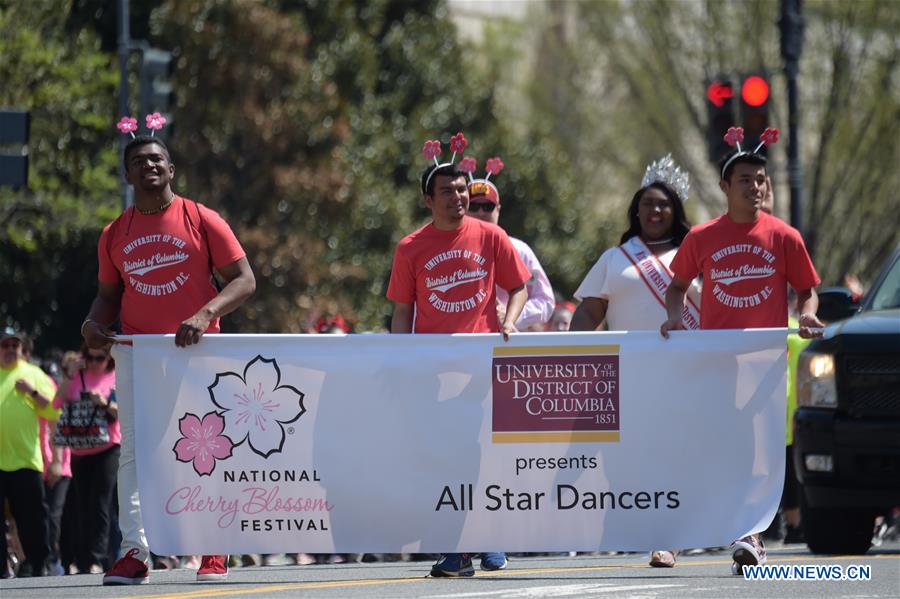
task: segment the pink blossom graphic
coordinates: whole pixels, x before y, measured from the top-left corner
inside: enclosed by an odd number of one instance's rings
[[[436,157],[441,154],[441,145],[439,140],[427,140],[424,145],[422,152],[425,157],[430,160],[436,160]]]
[[[158,130],[162,128],[166,123],[166,119],[158,112],[151,113],[145,116],[147,128],[154,130]]]
[[[458,132],[457,134],[451,137],[450,144],[450,149],[454,154],[463,152],[468,144],[467,140],[462,132]]]
[[[761,143],[770,145],[778,142],[779,132],[777,128],[766,128],[760,137]]]
[[[222,435],[225,425],[225,420],[221,415],[215,412],[210,412],[203,417],[202,422],[195,414],[187,413],[179,420],[179,429],[183,436],[176,443],[173,449],[177,460],[183,462],[191,462],[195,471],[199,476],[210,475],[214,470],[216,460],[222,460],[231,457],[233,445],[231,439],[226,436]]]
[[[486,172],[492,175],[498,174],[505,166],[500,157],[493,157],[495,158],[488,159],[486,163]]]
[[[465,157],[460,161],[459,166],[460,170],[469,174],[475,171],[477,167],[477,160],[473,157]]]
[[[131,133],[133,138],[133,132],[137,130],[137,119],[127,116],[123,116],[120,120],[116,125],[117,129],[122,133]]]
[[[257,356],[246,365],[242,375],[232,372],[218,373],[214,382],[208,389],[213,403],[224,411],[225,426],[236,447],[247,440],[251,450],[264,458],[281,451],[285,438],[284,425],[295,421],[306,411],[303,405],[304,394],[292,386],[281,384],[281,372],[275,359],[267,359]]]
[[[725,134],[724,139],[732,148],[744,140],[744,132],[743,128],[737,127],[730,127]]]

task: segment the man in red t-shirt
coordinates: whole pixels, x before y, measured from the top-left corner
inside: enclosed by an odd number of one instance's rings
[[[95,349],[109,346],[115,339],[111,326],[120,319],[123,334],[175,334],[175,345],[181,347],[196,344],[204,333],[218,333],[219,317],[239,307],[255,291],[255,279],[243,249],[228,224],[214,211],[175,194],[170,187],[174,171],[166,144],[154,137],[140,136],[129,142],[124,154],[127,181],[135,190],[135,204],[103,229],[98,246],[99,274],[98,293],[82,326],[82,334],[88,346]],[[122,438],[118,477],[119,521],[123,537],[121,548],[123,555],[104,576],[103,585],[139,584],[148,582],[147,562],[150,556],[141,518],[134,458],[134,416],[129,373],[120,371],[117,375],[119,382],[119,416]],[[202,581],[224,580],[227,576],[227,556],[205,556],[196,577]],[[220,292],[215,288],[213,269],[226,282]]]
[[[800,336],[809,338],[823,334],[818,329],[824,326],[815,315],[819,303],[814,288],[821,282],[811,261],[799,232],[779,219],[760,210],[769,186],[765,156],[739,151],[725,157],[720,167],[720,187],[727,196],[727,213],[706,223],[693,227],[684,240],[671,264],[674,277],[666,295],[667,320],[660,327],[661,336],[668,338],[669,331],[683,329],[682,314],[685,294],[692,280],[701,272],[703,276],[700,319],[702,329],[730,329],[787,327],[789,283],[798,296]],[[733,573],[740,574],[743,566],[766,563],[766,552],[759,535],[753,534],[735,541],[732,547]]]
[[[468,188],[464,173],[452,164],[429,166],[422,176],[422,190],[425,204],[432,212],[432,222],[403,238],[396,249],[387,296],[394,304],[391,333],[484,333],[501,332],[505,341],[516,330],[514,325],[527,300],[526,284],[531,275],[506,233],[498,226],[466,216],[469,203]],[[469,554],[444,554],[432,568],[431,575],[437,577],[474,575],[474,569]],[[482,569],[495,570],[506,567],[505,553],[494,552],[481,554]],[[509,292],[504,321],[499,323],[496,302],[496,286]]]

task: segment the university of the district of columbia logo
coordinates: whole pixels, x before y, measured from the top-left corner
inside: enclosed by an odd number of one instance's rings
[[[268,359],[258,355],[246,364],[241,374],[234,372],[217,373],[214,381],[208,388],[210,399],[215,409],[202,416],[188,412],[179,420],[180,437],[173,448],[177,461],[191,463],[197,475],[207,476],[214,472],[216,461],[230,458],[234,449],[243,444],[251,451],[264,458],[282,451],[285,440],[285,425],[298,420],[306,411],[303,404],[304,394],[293,386],[282,383],[280,369],[275,359]]]
[[[494,347],[492,364],[492,443],[557,442],[618,442],[620,438],[619,385],[619,345],[595,345],[591,346],[560,346]]]

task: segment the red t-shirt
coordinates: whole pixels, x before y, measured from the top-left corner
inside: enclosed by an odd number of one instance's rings
[[[807,252],[800,233],[778,218],[761,212],[756,222],[743,224],[735,223],[727,214],[692,228],[684,240],[671,264],[671,270],[682,279],[693,280],[701,271],[703,275],[700,316],[702,329],[733,329],[779,327],[787,326],[788,305],[787,298],[787,283],[798,291],[814,288],[821,282]]]
[[[482,333],[499,331],[496,304],[496,285],[508,291],[521,286],[532,277],[505,232],[498,226],[465,216],[461,228],[451,231],[443,231],[430,224],[403,238],[396,249],[387,297],[395,302],[415,305],[414,333]]]
[[[103,229],[98,246],[99,282],[113,284],[122,282],[124,289],[121,305],[122,332],[126,334],[174,334],[182,322],[193,315],[217,294],[210,272],[210,259],[214,268],[224,267],[244,257],[245,253],[228,224],[214,211],[200,204],[195,204],[176,195],[171,206],[159,214],[144,215],[132,207]],[[207,332],[219,332],[219,319],[214,319]]]

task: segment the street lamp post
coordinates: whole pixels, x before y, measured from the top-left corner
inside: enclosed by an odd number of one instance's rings
[[[118,48],[120,64],[120,77],[118,103],[119,116],[129,115],[129,91],[128,64],[130,52],[130,32],[128,0],[118,0]],[[128,140],[125,134],[120,134],[120,155],[118,163],[118,172],[121,189],[122,209],[127,209],[133,202],[133,190],[125,181],[125,172],[123,160],[125,148]]]
[[[787,77],[788,111],[788,170],[790,190],[790,224],[803,234],[802,209],[803,205],[802,172],[799,156],[800,139],[798,134],[799,120],[797,78],[799,71],[799,62],[802,51],[803,41],[804,20],[802,14],[802,0],[781,0],[781,18],[779,22],[781,33],[781,53],[784,63],[784,70]]]

